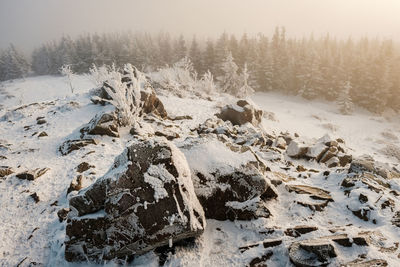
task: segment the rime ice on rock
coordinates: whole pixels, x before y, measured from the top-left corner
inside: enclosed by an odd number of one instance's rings
[[[68,261],[80,261],[88,259],[96,261],[141,254],[160,246],[168,245],[171,239],[175,242],[184,239],[197,236],[203,232],[205,227],[204,212],[195,194],[188,165],[184,156],[173,144],[163,139],[138,141],[130,146],[118,157],[110,170],[94,184],[76,196],[70,199],[71,215],[66,229],[67,235],[65,256]]]

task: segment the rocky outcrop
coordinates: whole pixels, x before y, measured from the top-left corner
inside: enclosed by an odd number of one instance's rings
[[[340,166],[343,167],[352,162],[352,155],[346,154],[346,150],[343,146],[343,141],[339,142],[336,140],[331,139],[327,134],[314,143],[300,139],[296,139],[291,141],[288,146],[286,152],[288,156],[294,158],[299,159],[314,160],[320,163],[324,163],[327,167],[331,168]]]
[[[101,178],[78,195],[70,199],[70,212],[66,230],[67,237],[66,241],[65,256],[68,261],[80,261],[118,258],[142,254],[157,247],[163,246],[184,239],[197,236],[203,232],[205,225],[204,212],[195,194],[188,165],[184,156],[175,146],[164,139],[159,140],[143,141],[136,142],[127,148],[121,155],[117,157],[111,169]]]
[[[188,160],[192,173],[195,191],[205,211],[206,218],[221,220],[249,220],[261,217],[269,217],[270,213],[264,202],[278,197],[275,187],[271,184],[269,179],[263,173],[263,168],[249,149],[242,153],[232,151],[227,145],[215,139],[209,139],[205,138],[194,143],[187,147],[182,148]]]
[[[242,125],[246,123],[250,123],[254,125],[254,126],[258,126],[261,122],[263,115],[263,111],[257,109],[246,100],[240,100],[235,104],[231,104],[226,106],[221,109],[220,113],[216,114],[217,117],[225,121],[230,121],[234,125]]]

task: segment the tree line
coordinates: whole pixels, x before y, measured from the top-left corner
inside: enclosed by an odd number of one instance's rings
[[[44,44],[34,50],[29,61],[12,45],[7,49],[0,52],[0,80],[14,79],[31,74],[37,75],[58,74],[62,65],[69,65],[75,73],[86,73],[93,64],[98,66],[115,64],[118,68],[129,62],[144,72],[154,71],[166,66],[170,66],[187,56],[192,63],[194,69],[199,76],[210,71],[220,87],[228,87],[232,82],[229,77],[235,77],[241,73],[246,73],[246,85],[258,91],[278,91],[288,94],[300,95],[308,99],[321,98],[331,101],[337,101],[345,107],[349,107],[354,103],[378,114],[388,107],[400,112],[400,50],[393,41],[367,38],[339,40],[328,35],[317,38],[311,36],[298,39],[287,37],[285,29],[277,27],[271,37],[261,34],[254,36],[244,34],[240,37],[223,33],[216,39],[199,40],[195,36],[188,40],[181,35],[173,36],[165,32],[154,35],[143,33],[105,34],[87,34],[74,39],[66,36],[56,41]]]

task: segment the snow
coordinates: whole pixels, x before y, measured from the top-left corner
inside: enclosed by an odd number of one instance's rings
[[[69,263],[64,260],[65,223],[58,223],[57,210],[68,206],[66,191],[70,183],[76,176],[75,167],[84,160],[97,167],[84,173],[91,182],[102,176],[108,171],[116,156],[122,153],[131,140],[128,127],[120,130],[121,138],[99,137],[100,145],[89,146],[62,157],[57,150],[63,141],[79,135],[79,128],[107,107],[91,104],[88,92],[93,86],[86,76],[73,76],[74,95],[63,77],[41,76],[1,83],[0,88],[0,117],[8,114],[0,123],[0,143],[11,145],[0,150],[0,155],[8,158],[0,160],[0,165],[11,166],[18,174],[21,170],[49,167],[49,172],[34,181],[19,180],[13,175],[0,179],[0,266],[15,266],[23,260],[21,267],[33,262],[41,263],[45,266],[99,266],[95,264],[81,263]],[[305,179],[288,180],[288,184],[303,184],[328,190],[335,201],[330,203],[323,212],[314,212],[293,202],[294,197],[299,201],[308,201],[308,195],[297,195],[278,186],[278,200],[267,204],[274,217],[246,222],[221,222],[208,219],[204,234],[196,241],[195,247],[177,248],[176,254],[169,256],[167,266],[243,266],[267,251],[261,245],[240,253],[238,247],[261,242],[266,239],[282,238],[283,244],[273,249],[274,253],[267,266],[291,266],[287,256],[287,247],[294,239],[283,234],[284,229],[301,224],[317,225],[319,229],[300,238],[307,239],[331,234],[330,229],[347,225],[346,232],[350,236],[356,236],[361,230],[380,231],[387,240],[381,240],[377,233],[372,239],[388,248],[400,239],[399,228],[391,227],[388,210],[376,210],[371,214],[377,221],[377,225],[357,219],[346,206],[356,209],[361,207],[357,199],[360,193],[368,195],[369,203],[381,203],[391,196],[369,190],[367,184],[357,183],[360,187],[347,197],[339,186],[343,176],[337,172],[325,177],[320,173],[315,173]],[[269,133],[287,132],[316,140],[327,134],[334,139],[342,137],[353,156],[370,155],[376,160],[389,163],[400,169],[399,161],[400,149],[400,119],[398,115],[378,116],[356,107],[351,115],[342,115],[335,104],[316,101],[311,102],[301,98],[273,93],[257,93],[251,98],[260,108],[273,113],[276,120],[263,119],[262,126]],[[184,157],[190,162],[192,169],[204,170],[208,173],[216,170],[227,171],[255,158],[250,151],[241,154],[233,152],[221,142],[211,139],[195,144],[185,141],[191,130],[212,116],[224,105],[234,103],[235,99],[226,95],[216,96],[213,101],[197,98],[182,98],[163,92],[160,98],[170,115],[191,115],[193,119],[176,122],[185,134],[174,141],[176,150],[174,163],[178,163],[184,188],[189,189],[182,193],[186,203],[194,203],[194,209],[189,211],[192,216],[201,209],[197,199],[193,194],[190,169]],[[367,247],[353,246],[350,251],[337,246],[341,260],[353,260],[356,254],[366,253],[368,257],[386,259],[390,266],[399,266],[398,250],[394,253],[383,253],[375,245]],[[157,256],[152,251],[135,259],[129,266],[157,266]],[[278,159],[282,156],[272,151],[255,151],[263,160]],[[302,160],[294,162],[309,168],[327,168]],[[157,167],[148,171],[150,177],[163,181],[169,177],[155,175]],[[399,179],[386,180],[394,190],[400,190]],[[35,119],[43,115],[47,123],[39,126]],[[36,204],[30,196],[35,191],[41,200]],[[283,172],[280,166],[271,164],[273,172]],[[45,131],[49,136],[40,138],[33,133]],[[119,169],[109,173],[110,178],[124,170]],[[159,182],[149,179],[151,186],[158,186]],[[201,226],[193,219],[191,226],[195,228]],[[108,262],[101,266],[116,266],[115,262]],[[296,177],[298,173],[288,172],[287,176]],[[16,110],[17,108],[32,103],[39,103]],[[164,197],[161,189],[157,197]],[[322,148],[318,144],[314,153]],[[269,229],[274,229],[273,233],[266,234]],[[24,126],[31,127],[27,131]]]

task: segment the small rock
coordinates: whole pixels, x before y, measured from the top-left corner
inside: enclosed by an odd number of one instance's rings
[[[49,170],[51,169],[47,168],[38,168],[36,169],[27,171],[20,173],[16,175],[17,178],[25,180],[29,180],[31,181],[36,179],[43,175]]]
[[[363,259],[357,259],[354,261],[350,262],[340,266],[343,267],[381,267],[388,266],[388,264],[386,260],[378,259],[367,260]]]
[[[79,139],[77,140],[68,140],[66,141],[60,146],[59,151],[60,151],[62,155],[66,155],[72,152],[73,151],[78,150],[83,147],[90,145],[95,145],[99,144],[99,141],[95,139]]]
[[[57,217],[58,216],[60,222],[64,221],[66,219],[68,215],[71,210],[70,208],[64,208],[60,209],[57,213]]]
[[[359,200],[361,203],[365,203],[368,202],[368,197],[365,195],[361,193],[359,196]]]
[[[81,190],[83,186],[82,187],[84,177],[83,175],[79,175],[72,180],[70,185],[67,191],[67,196],[70,192],[74,191],[78,191]]]
[[[250,267],[265,267],[268,265],[265,262],[272,257],[273,253],[272,251],[268,251],[267,253],[260,257],[254,258],[249,264]]]
[[[39,119],[38,121],[37,119],[37,124],[40,125],[47,123],[47,121],[43,119]]]
[[[394,215],[391,221],[392,224],[398,227],[400,227],[400,211],[397,211]]]
[[[14,173],[14,171],[11,167],[5,166],[0,166],[0,178],[2,178],[6,176],[10,175]]]
[[[331,158],[325,163],[328,167],[329,168],[337,167],[339,165],[340,161],[336,156],[335,156]]]
[[[298,165],[296,169],[298,172],[304,172],[308,170],[303,166],[301,165]]]
[[[78,173],[82,173],[91,168],[95,168],[95,166],[91,165],[90,164],[86,162],[83,162],[79,164],[76,168]]]
[[[287,144],[285,139],[282,137],[278,137],[275,142],[275,146],[278,148],[282,149],[286,149]]]
[[[290,192],[294,191],[295,192],[299,194],[306,194],[310,195],[311,198],[320,200],[324,200],[333,201],[333,200],[329,192],[325,190],[315,187],[304,185],[286,185],[286,189]]]
[[[311,233],[309,232],[317,231],[318,229],[318,227],[314,226],[309,226],[301,225],[293,228],[289,228],[284,231],[285,235],[293,237],[298,237],[304,234]]]
[[[35,191],[34,193],[29,196],[36,202],[34,203],[38,203],[40,201],[39,197]]]
[[[292,157],[293,158],[301,158],[305,156],[307,154],[308,148],[306,145],[302,144],[295,140],[294,140],[290,142],[286,152],[288,156]]]
[[[262,117],[263,115],[263,111],[257,109],[245,100],[239,100],[236,104],[228,105],[222,108],[220,112],[216,116],[224,121],[230,121],[234,125],[242,125],[246,123],[250,123],[254,125],[254,126],[258,126],[261,122]]]
[[[333,245],[331,244],[329,240],[323,240],[317,239],[315,240],[306,240],[292,243],[289,248],[289,256],[291,261],[297,266],[320,266],[327,265],[331,263],[333,258],[337,257],[337,255]]]
[[[44,137],[49,135],[44,131],[42,132],[37,136],[40,137]]]

